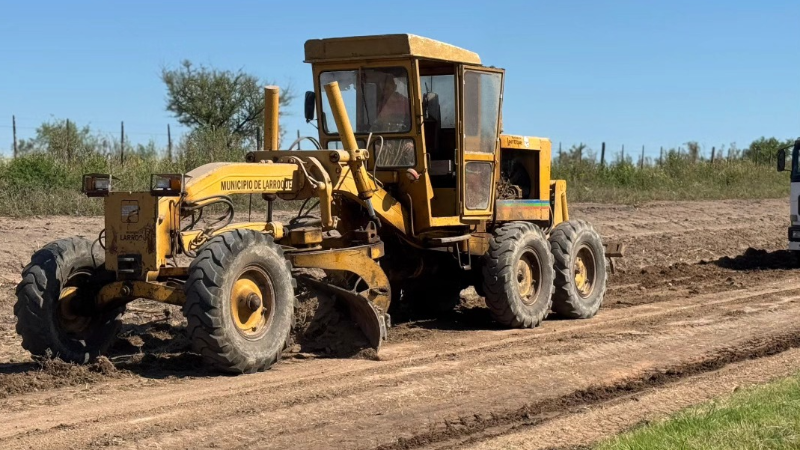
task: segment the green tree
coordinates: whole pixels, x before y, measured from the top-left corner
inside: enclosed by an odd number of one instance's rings
[[[700,158],[700,146],[698,142],[694,141],[690,141],[685,144],[687,148],[687,155],[690,161],[697,162]]]
[[[98,152],[100,145],[100,140],[91,130],[89,126],[79,127],[74,122],[63,119],[59,119],[43,123],[37,128],[35,138],[27,140],[21,140],[18,147],[21,155],[40,152],[45,153],[61,161],[70,162],[76,161]]]
[[[774,137],[768,138],[762,137],[752,142],[748,148],[743,150],[742,155],[745,158],[759,164],[765,164],[770,165],[775,163],[777,154],[780,149],[793,145],[793,140],[789,139],[785,140],[780,140]]]
[[[261,82],[256,76],[239,71],[234,72],[194,65],[185,59],[177,69],[162,69],[161,78],[167,89],[167,110],[173,113],[179,122],[195,131],[209,132],[217,138],[221,133],[225,138],[227,147],[232,148],[243,141],[252,143],[258,131],[258,127],[263,123],[264,103],[263,85],[272,83]],[[281,90],[280,103],[282,107],[288,106],[295,96],[290,85]]]

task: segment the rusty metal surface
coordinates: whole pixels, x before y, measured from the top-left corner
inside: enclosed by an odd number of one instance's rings
[[[382,312],[370,301],[363,295],[339,286],[334,285],[309,277],[304,277],[304,281],[318,288],[329,292],[335,295],[337,299],[344,301],[347,305],[351,316],[367,339],[369,345],[379,352],[381,344],[387,339],[387,324],[386,315]]]
[[[101,308],[106,305],[120,303],[125,303],[140,298],[176,305],[183,305],[185,302],[185,296],[182,288],[159,283],[142,281],[130,280],[132,281],[117,281],[106,285],[101,288],[96,298],[96,305]]]
[[[605,251],[605,256],[611,258],[620,257],[624,257],[625,246],[621,243],[605,243],[603,244]]]
[[[375,260],[384,255],[383,241],[372,244],[340,249],[287,253],[286,256],[296,268],[315,268],[334,271],[347,272],[355,275],[355,285],[346,287],[309,279],[312,284],[335,294],[348,305],[352,316],[368,339],[371,346],[378,350],[382,341],[386,339],[387,315],[391,299],[391,290],[387,276]]]

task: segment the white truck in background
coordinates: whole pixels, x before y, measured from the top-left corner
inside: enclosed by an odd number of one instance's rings
[[[791,186],[790,191],[790,225],[788,229],[788,249],[791,251],[800,251],[800,220],[798,206],[798,201],[800,198],[800,138],[793,145],[790,157]],[[786,152],[789,147],[779,150],[777,157],[777,167],[778,171],[782,171],[786,170],[786,166],[787,156]]]

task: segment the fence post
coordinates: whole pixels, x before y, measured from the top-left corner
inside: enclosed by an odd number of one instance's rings
[[[16,116],[12,115],[12,119],[13,147],[13,158],[16,159],[18,154],[17,142],[16,129],[16,124],[15,117]]]
[[[711,159],[710,161],[713,165],[715,158],[715,147],[712,146]]]
[[[124,121],[121,121],[121,125],[120,144],[120,162],[122,166],[124,163]]]
[[[171,163],[172,161],[172,144],[171,133],[170,124],[168,124],[167,127],[168,147],[168,159]]]
[[[601,168],[603,168],[605,163],[605,154],[606,146],[605,142],[602,142],[601,149],[601,155],[600,164]]]

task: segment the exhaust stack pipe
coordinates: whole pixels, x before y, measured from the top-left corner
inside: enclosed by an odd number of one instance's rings
[[[352,172],[357,189],[359,198],[364,202],[370,217],[375,223],[377,227],[381,225],[375,213],[371,199],[376,188],[369,179],[365,166],[365,162],[369,156],[368,150],[358,149],[358,145],[339,89],[338,82],[334,81],[324,86],[340,137],[345,150],[349,153],[349,165]]]
[[[269,151],[275,151],[279,150],[278,146],[279,130],[279,101],[280,89],[276,86],[267,86],[264,88],[265,96],[264,123],[264,150]]]

